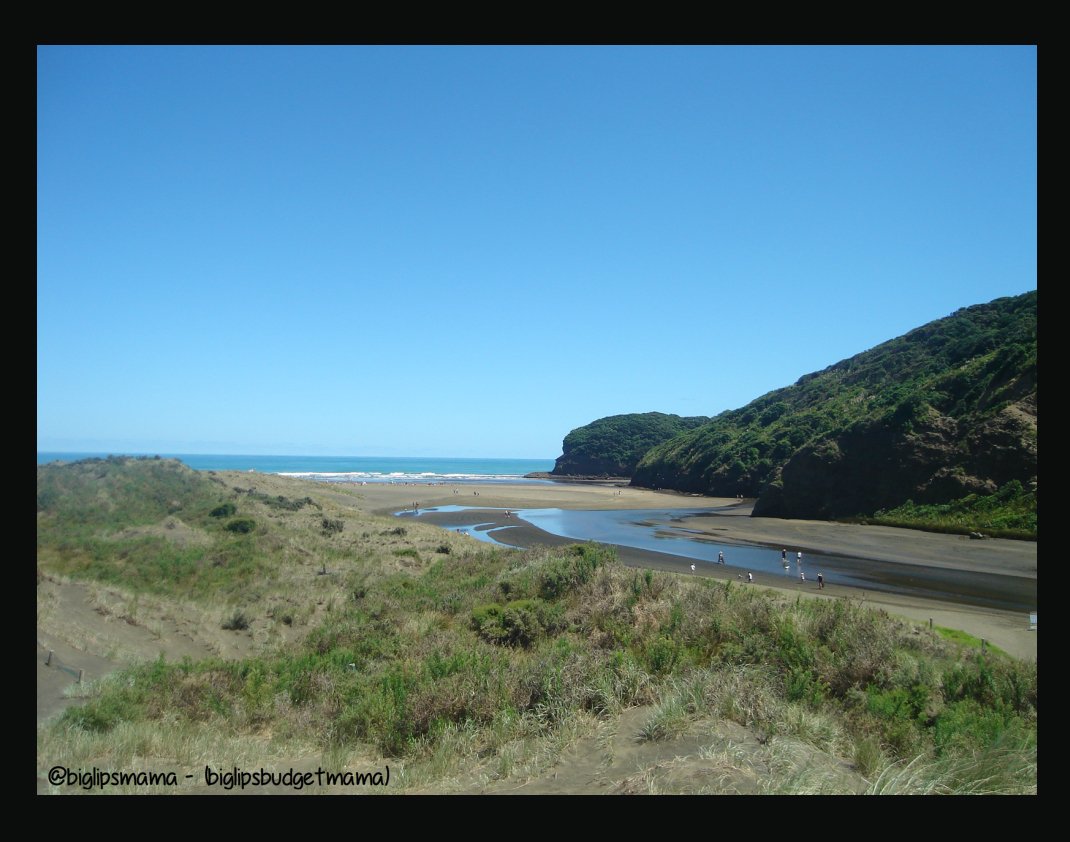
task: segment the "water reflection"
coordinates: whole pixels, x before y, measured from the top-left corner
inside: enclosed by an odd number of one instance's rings
[[[817,588],[817,575],[822,574],[825,583],[906,594],[1010,610],[1029,611],[1036,605],[1036,580],[1024,578],[804,552],[800,562],[795,548],[774,548],[733,544],[720,541],[715,534],[687,527],[691,518],[703,515],[705,524],[716,533],[716,518],[711,519],[709,509],[575,510],[547,508],[511,510],[514,516],[550,534],[580,541],[591,541],[653,551],[690,560],[697,565],[718,565],[718,556],[723,553],[725,569],[736,569],[744,579],[749,571],[784,581],[803,581]],[[420,510],[419,514],[473,512],[472,522],[447,526],[453,531],[464,531],[481,541],[502,545],[493,535],[513,527],[486,522],[487,512],[507,510],[450,505]],[[788,549],[787,564],[782,557],[782,549]],[[397,513],[401,516],[415,516],[411,511]]]

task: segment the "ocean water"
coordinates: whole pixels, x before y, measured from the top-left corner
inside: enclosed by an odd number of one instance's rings
[[[331,482],[542,482],[546,480],[523,480],[524,474],[550,471],[554,465],[554,459],[512,459],[425,457],[355,457],[186,454],[160,453],[161,457],[178,459],[195,470],[224,470],[253,471],[293,476]],[[37,452],[37,464],[108,456],[104,453],[71,453]]]

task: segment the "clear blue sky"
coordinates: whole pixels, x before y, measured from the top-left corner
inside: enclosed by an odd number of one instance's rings
[[[956,309],[1037,288],[1037,55],[1035,47],[801,48],[466,48],[44,47],[38,49],[37,442],[38,450],[555,457],[568,431],[604,415],[647,411],[715,415]]]

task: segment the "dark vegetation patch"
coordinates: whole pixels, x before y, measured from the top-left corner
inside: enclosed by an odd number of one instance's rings
[[[305,507],[310,506],[321,509],[320,505],[307,496],[299,499],[293,499],[280,495],[272,496],[252,489],[243,492],[251,498],[269,507],[286,511],[298,511]]]
[[[321,529],[323,534],[327,536],[337,534],[342,532],[344,528],[344,521],[341,519],[334,519],[324,517],[321,522]]]
[[[249,628],[249,621],[243,611],[237,611],[230,615],[221,625],[221,629],[234,631],[245,630]]]
[[[255,519],[247,518],[237,518],[227,523],[226,530],[233,533],[242,534],[248,534],[255,531],[256,525]]]

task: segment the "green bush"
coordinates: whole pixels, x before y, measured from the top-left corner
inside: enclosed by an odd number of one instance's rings
[[[552,600],[560,597],[574,588],[590,581],[597,569],[613,559],[615,555],[612,549],[594,544],[573,545],[569,549],[570,556],[554,559],[541,574],[540,593],[544,599]]]
[[[1000,711],[986,707],[972,699],[963,699],[948,706],[935,720],[933,728],[933,736],[939,755],[951,752],[974,752],[994,745],[1007,729],[1010,722]]]
[[[341,519],[331,519],[326,517],[322,519],[321,526],[323,534],[327,536],[342,532],[344,528],[344,521]]]
[[[494,603],[476,607],[472,613],[472,628],[484,639],[492,643],[511,646],[530,647],[540,638],[557,628],[558,622],[552,607],[538,598],[512,601],[504,606]]]
[[[238,518],[229,522],[225,527],[228,531],[239,534],[247,534],[253,532],[256,527],[256,522],[250,518]]]
[[[650,672],[655,675],[663,676],[672,672],[680,656],[680,643],[668,636],[662,636],[648,642],[645,651],[645,661]]]

